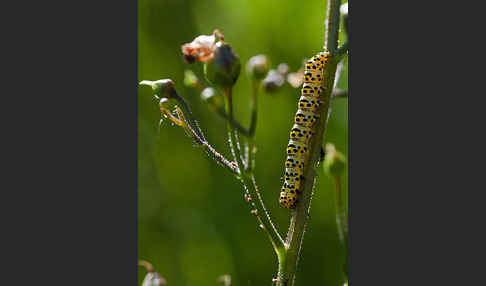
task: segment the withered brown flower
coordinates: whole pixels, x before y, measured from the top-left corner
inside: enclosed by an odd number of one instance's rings
[[[192,42],[182,45],[181,49],[185,59],[188,63],[199,62],[206,62],[210,60],[214,57],[214,53],[216,49],[216,44],[220,39],[223,40],[224,38],[222,34],[219,30],[215,30],[212,35],[201,35],[195,38]]]

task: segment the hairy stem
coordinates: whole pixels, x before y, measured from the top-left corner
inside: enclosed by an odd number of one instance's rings
[[[253,172],[255,165],[256,150],[255,137],[257,119],[258,109],[258,103],[257,101],[258,97],[258,93],[261,81],[255,79],[252,83],[252,87],[251,110],[251,121],[249,131],[249,149],[248,166],[249,172]]]
[[[234,125],[235,129],[245,136],[249,136],[249,131],[239,123],[236,119],[230,120],[230,119],[224,108],[215,104],[214,103],[211,107],[218,115],[227,120],[228,120]]]
[[[304,179],[302,183],[302,197],[296,208],[291,215],[291,220],[286,242],[287,246],[286,265],[284,272],[284,278],[276,284],[282,286],[292,286],[294,285],[298,262],[310,209],[312,196],[316,175],[316,168],[318,164],[324,134],[326,129],[329,112],[330,103],[333,90],[337,65],[338,61],[335,54],[339,33],[339,12],[340,0],[328,0],[328,5],[325,29],[325,39],[324,50],[330,52],[327,64],[324,68],[322,86],[324,88],[323,103],[320,107],[319,111],[320,115],[316,128],[315,139],[310,142],[309,149],[309,162],[304,169]]]
[[[260,224],[260,226],[267,234],[273,246],[278,257],[284,249],[284,243],[278,231],[272,221],[269,214],[266,209],[262,198],[260,194],[253,174],[245,173],[242,176],[244,185],[250,196],[248,200],[250,201],[253,207],[255,207],[256,213],[255,211],[251,212],[256,215],[257,219]]]
[[[230,88],[229,90],[224,91],[226,113],[229,119],[227,125],[230,147],[234,157],[237,162],[240,171],[239,178],[243,184],[248,194],[247,199],[254,208],[252,212],[256,217],[261,228],[266,232],[269,239],[280,262],[285,249],[283,240],[271,219],[260,194],[251,168],[244,169],[243,163],[241,159],[241,151],[239,150],[236,135],[236,131],[234,125],[230,123],[233,119],[232,92]],[[256,115],[255,117],[254,116],[256,122]]]
[[[224,90],[225,105],[226,113],[229,119],[227,122],[228,138],[231,151],[239,169],[240,170],[244,170],[244,167],[241,156],[241,150],[237,147],[241,144],[237,141],[236,132],[234,125],[232,124],[233,118],[232,92],[231,88]]]
[[[240,172],[237,166],[231,162],[230,162],[222,155],[213,148],[209,143],[198,136],[195,131],[187,122],[181,109],[176,106],[176,111],[178,115],[178,120],[183,124],[177,124],[183,127],[186,132],[198,145],[202,147],[205,152],[219,164],[226,168],[229,171],[235,175],[239,176]],[[170,116],[174,116],[169,114],[171,113],[165,112]]]
[[[171,92],[172,97],[178,101],[189,116],[189,120],[192,126],[195,127],[195,131],[198,136],[204,141],[206,141],[205,137],[196,120],[195,119],[189,106],[183,97],[182,97],[173,89]]]

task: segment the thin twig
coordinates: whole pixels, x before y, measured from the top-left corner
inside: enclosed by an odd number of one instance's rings
[[[241,151],[238,147],[239,143],[236,136],[236,131],[232,123],[233,119],[233,115],[232,94],[232,89],[230,88],[224,91],[225,105],[226,112],[229,118],[227,122],[228,138],[230,147],[233,157],[237,164],[239,170],[244,170],[244,166],[241,155]]]
[[[250,196],[247,200],[255,207],[255,211],[253,212],[256,216],[263,230],[267,233],[277,255],[284,250],[284,242],[275,226],[272,221],[269,214],[266,209],[262,198],[260,194],[253,174],[243,174],[243,182]]]
[[[345,55],[347,55],[349,47],[349,41],[346,41],[345,43],[338,48],[337,47],[336,54],[336,59],[339,61],[343,59]]]
[[[185,123],[181,125],[189,136],[199,145],[203,147],[204,151],[218,163],[224,167],[232,173],[236,175],[240,174],[239,168],[233,163],[228,161],[227,159],[213,148],[208,142],[204,140],[200,137],[196,133],[187,122],[181,109],[176,106],[176,111],[178,115],[180,121]]]
[[[247,199],[255,209],[251,212],[256,215],[256,216],[259,223],[268,236],[278,257],[279,257],[284,249],[284,243],[278,231],[272,221],[266,209],[263,201],[258,189],[253,173],[250,169],[244,169],[242,160],[241,159],[241,153],[239,149],[234,126],[230,123],[233,118],[232,93],[231,89],[223,91],[225,92],[224,96],[225,100],[226,113],[228,114],[229,118],[227,126],[229,137],[230,148],[241,172],[239,177],[249,195]]]
[[[249,131],[244,127],[235,119],[231,120],[222,107],[215,104],[212,104],[212,107],[217,114],[226,120],[229,120],[240,133],[246,136],[249,136]]]
[[[261,81],[255,79],[252,83],[252,88],[251,111],[251,121],[249,131],[249,146],[248,167],[250,172],[253,172],[255,165],[256,149],[255,136],[257,119],[258,109],[258,92],[261,85]]]
[[[180,96],[175,89],[171,89],[171,96],[179,102],[182,106],[188,115],[189,116],[189,120],[194,128],[195,126],[195,131],[202,141],[207,142],[203,133],[194,117],[194,116],[189,106],[182,96]]]

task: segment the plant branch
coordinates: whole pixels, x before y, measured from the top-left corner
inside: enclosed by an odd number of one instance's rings
[[[232,124],[233,118],[232,92],[232,88],[230,88],[223,91],[224,94],[226,114],[228,115],[229,120],[227,120],[227,126],[230,148],[234,159],[237,163],[239,170],[244,170],[244,166],[241,155],[241,151],[239,148],[239,143],[236,136],[236,132],[234,125]]]
[[[328,0],[327,13],[326,21],[325,22],[324,51],[330,51],[331,55],[335,54],[337,48],[338,42],[339,33],[340,15],[340,0]]]
[[[251,120],[249,130],[249,135],[250,137],[254,136],[256,129],[256,128],[258,109],[257,103],[258,93],[261,81],[257,80],[253,80],[252,83],[252,95],[250,104],[251,106]]]
[[[189,120],[194,128],[195,126],[195,131],[202,141],[207,142],[203,133],[194,117],[190,108],[186,101],[185,102],[184,98],[179,95],[175,89],[171,89],[171,97],[177,100],[182,106],[188,115],[189,116]]]
[[[267,233],[269,239],[272,244],[278,257],[284,250],[284,242],[275,226],[272,221],[269,214],[266,209],[265,205],[260,194],[253,174],[246,173],[242,175],[244,185],[250,196],[246,199],[256,208],[251,212],[256,215],[256,216],[261,228]]]
[[[310,142],[309,147],[309,164],[305,165],[302,184],[302,196],[296,208],[291,215],[291,220],[286,243],[288,245],[287,249],[286,258],[287,262],[284,271],[283,279],[276,285],[283,286],[293,286],[295,281],[296,272],[304,235],[309,214],[315,180],[317,174],[316,169],[319,161],[321,148],[324,134],[326,129],[331,97],[333,90],[338,61],[335,54],[339,33],[340,0],[328,0],[328,6],[325,27],[325,38],[324,51],[329,51],[330,55],[323,71],[323,80],[321,85],[324,89],[323,99],[323,103],[319,108],[320,118],[316,124],[316,132],[314,135],[315,139]]]
[[[249,136],[249,131],[244,127],[236,120],[233,117],[233,120],[230,120],[229,116],[221,106],[215,104],[211,104],[211,108],[220,116],[226,120],[229,120],[238,131],[242,134],[246,136]]]
[[[255,165],[256,149],[255,136],[257,119],[258,111],[258,101],[257,103],[259,87],[261,86],[261,80],[252,80],[252,87],[251,110],[251,121],[249,131],[249,148],[248,165],[248,169],[253,172]]]
[[[251,211],[256,217],[261,228],[266,232],[269,239],[279,260],[280,263],[282,255],[285,251],[284,242],[272,221],[260,194],[251,168],[244,169],[243,163],[241,160],[241,151],[238,147],[238,142],[236,136],[236,131],[231,122],[233,120],[232,89],[227,90],[223,91],[225,100],[226,113],[229,119],[227,125],[230,147],[234,157],[237,162],[238,167],[241,171],[238,177],[243,184],[248,195],[246,200],[255,208]],[[256,122],[256,116],[252,116],[252,123],[253,127]],[[255,106],[257,102],[253,101],[254,105]],[[254,100],[256,96],[256,93],[254,93]]]
[[[339,61],[347,55],[349,48],[349,41],[346,41],[344,44],[339,47],[336,51],[336,57],[338,61]]]
[[[170,113],[170,111],[164,108],[161,108],[161,111],[165,113],[169,118],[172,121],[183,128],[188,135],[200,146],[201,146],[206,153],[218,163],[224,167],[233,174],[238,175],[241,173],[234,163],[230,162],[222,155],[213,148],[207,141],[202,139],[191,127],[188,123],[181,109],[176,106],[176,112],[179,117],[176,117]]]

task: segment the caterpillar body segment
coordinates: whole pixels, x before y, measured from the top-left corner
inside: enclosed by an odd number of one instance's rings
[[[296,207],[300,195],[302,191],[301,187],[303,179],[304,168],[309,158],[309,146],[315,132],[314,128],[320,117],[319,112],[319,107],[323,104],[322,97],[325,89],[321,86],[324,66],[326,64],[328,55],[327,53],[321,52],[306,62],[304,73],[304,80],[298,105],[298,109],[294,118],[294,124],[290,132],[290,139],[286,150],[287,154],[287,158],[285,162],[285,168],[284,183],[280,195],[280,205],[286,208],[292,209]]]

